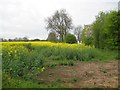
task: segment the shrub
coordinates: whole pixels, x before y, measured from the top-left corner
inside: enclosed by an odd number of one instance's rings
[[[76,37],[75,36],[71,34],[67,34],[64,38],[65,42],[67,43],[74,44],[72,43],[77,43]]]
[[[57,41],[57,37],[55,33],[56,32],[50,32],[48,36],[47,40],[50,41],[54,42]]]

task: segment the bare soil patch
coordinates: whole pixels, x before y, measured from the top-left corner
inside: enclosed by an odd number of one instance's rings
[[[93,88],[97,87],[102,88],[117,88],[118,86],[118,61],[116,60],[117,61],[101,62],[75,62],[77,63],[73,66],[62,66],[50,67],[48,68],[43,72],[39,74],[39,80],[42,80],[47,84],[51,83],[55,81],[61,82],[63,84],[64,82],[64,85],[68,86],[70,88]]]

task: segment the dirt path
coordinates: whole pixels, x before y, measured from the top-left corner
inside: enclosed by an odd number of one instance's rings
[[[114,88],[118,87],[118,61],[112,61],[108,62],[78,62],[74,65],[76,66],[59,66],[46,68],[48,69],[41,73],[40,72],[39,79],[40,80],[42,80],[46,82],[47,83],[51,83],[57,80],[58,81],[62,83],[67,86],[71,88],[85,88],[90,87],[88,88],[93,87],[91,88],[98,87],[102,87],[106,88],[104,87]]]

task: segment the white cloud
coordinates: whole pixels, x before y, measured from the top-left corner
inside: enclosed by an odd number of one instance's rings
[[[82,24],[80,25],[88,24],[92,23],[95,18],[95,15],[97,15],[99,11],[106,11],[114,9],[117,9],[117,3],[119,0],[80,0],[0,0],[0,32],[2,32],[2,36],[1,34],[0,37],[8,38],[12,38],[19,37],[27,36],[30,38],[35,38],[46,39],[47,37],[48,32],[44,29],[45,25],[44,19],[47,17],[52,15],[55,11],[60,9],[62,8],[66,9],[68,13],[69,13],[73,20],[73,24],[76,25]]]

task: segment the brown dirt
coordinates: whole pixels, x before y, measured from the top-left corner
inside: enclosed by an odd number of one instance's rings
[[[42,80],[48,83],[48,84],[53,82],[59,79],[60,81],[61,79],[62,83],[70,88],[88,88],[86,87],[92,88],[96,87],[105,88],[117,88],[118,86],[118,61],[111,61],[107,62],[78,62],[74,65],[76,66],[61,66],[51,67],[47,68],[44,72],[40,73],[39,78],[39,80]]]

